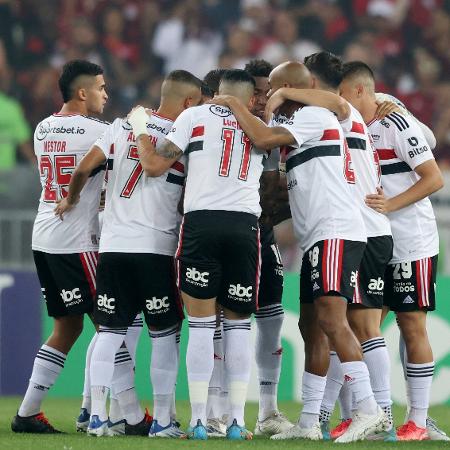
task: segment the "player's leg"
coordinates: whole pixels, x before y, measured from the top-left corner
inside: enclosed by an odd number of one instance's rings
[[[171,419],[171,411],[179,365],[177,336],[181,326],[181,322],[184,317],[174,274],[174,260],[170,256],[150,254],[151,255],[143,255],[141,277],[141,293],[142,307],[152,343],[152,350],[150,366],[150,374],[153,390],[153,420],[149,433],[150,437],[178,438],[184,434],[176,423]],[[144,277],[149,273],[155,273],[156,277]]]
[[[224,378],[223,374],[224,356],[222,323],[223,325],[223,313],[220,305],[216,303],[216,327],[214,335],[214,367],[208,390],[207,413],[207,431],[209,437],[225,437],[226,433],[226,424],[222,422],[222,417],[227,408],[222,405],[223,400],[222,393],[224,389],[223,382]]]
[[[435,287],[437,256],[410,262],[406,262],[390,265],[386,276],[390,278],[389,306],[396,314],[399,327],[405,343],[407,355],[406,372],[407,387],[410,407],[405,425],[398,428],[397,434],[398,440],[420,440],[429,438],[426,428],[426,423],[432,379],[434,371],[434,363],[432,350],[429,341],[426,326],[427,311],[433,311],[435,307]]]
[[[319,274],[316,269],[315,259],[319,256],[314,253],[314,258],[310,257],[309,252],[306,252],[303,257],[300,275],[300,308],[299,329],[304,342],[305,352],[305,367],[302,379],[302,395],[303,407],[298,421],[295,426],[284,432],[273,435],[271,439],[281,440],[288,439],[305,439],[316,440],[323,439],[319,423],[320,408],[325,387],[329,355],[328,339],[320,327],[316,309],[314,305],[314,291],[317,290]]]
[[[229,392],[229,412],[227,424],[227,439],[238,440],[252,439],[253,434],[245,428],[244,411],[251,368],[252,352],[250,340],[251,334],[250,316],[257,308],[261,264],[259,230],[256,217],[245,213],[232,213],[223,218],[224,229],[221,235],[222,244],[220,261],[222,268],[222,280],[219,298],[224,311],[224,337],[225,371]]]
[[[196,211],[185,214],[177,252],[177,281],[188,316],[189,336],[186,357],[187,374],[191,409],[191,418],[186,437],[193,439],[207,439],[207,431],[205,427],[207,420],[207,406],[208,388],[214,366],[214,345],[213,340],[216,327],[216,298],[218,294],[221,280],[221,268],[217,257],[219,253],[219,239],[220,231],[217,226],[217,212]]]
[[[49,316],[54,317],[54,327],[52,333],[45,343],[39,350],[35,359],[29,385],[19,410],[12,423],[12,430],[18,432],[27,432],[50,433],[57,431],[48,422],[40,411],[42,402],[51,386],[53,385],[64,366],[66,356],[82,332],[84,314],[92,311],[92,293],[90,287],[91,278],[87,279],[79,254],[61,255],[53,255],[36,251],[33,252],[37,270],[46,304]]]
[[[349,326],[346,315],[347,311],[347,300],[353,297],[355,282],[365,246],[361,243],[336,239],[324,241],[318,247],[318,258],[314,259],[314,247],[311,254],[317,267],[321,267],[321,286],[317,289],[318,297],[314,300],[320,327],[326,335],[340,360],[345,379],[349,384],[356,403],[357,410],[354,420],[348,430],[337,440],[342,443],[361,439],[385,426],[386,417],[375,401],[370,382],[370,378],[367,366],[364,362],[360,344]]]
[[[261,275],[258,304],[260,309],[255,313],[256,333],[256,341],[255,356],[258,370],[259,392],[259,407],[258,418],[255,428],[255,434],[262,434],[271,435],[286,431],[294,425],[279,412],[277,403],[278,385],[280,376],[282,355],[281,338],[281,332],[284,316],[283,308],[281,303],[283,286],[283,267],[280,254],[277,245],[273,242],[262,247]]]
[[[387,429],[368,437],[368,439],[391,441],[396,439],[391,408],[390,375],[390,360],[385,341],[381,333],[380,325],[382,313],[384,284],[384,276],[387,265],[392,256],[393,242],[391,236],[381,236],[368,239],[358,274],[356,287],[352,302],[349,306],[347,315],[350,326],[361,344],[364,359],[369,371],[372,389],[377,403],[382,408],[389,420],[389,424]]]
[[[133,322],[139,307],[137,298],[134,260],[132,255],[117,253],[101,253],[97,273],[97,299],[94,311],[94,321],[99,324],[99,334],[91,358],[91,368],[90,372],[92,405],[90,422],[87,430],[88,434],[100,436],[110,434],[108,427],[108,416],[106,408],[106,401],[112,385],[116,356],[124,341],[128,328]],[[139,419],[135,414],[130,414],[128,425],[132,426],[137,424],[131,423]],[[128,353],[123,355],[125,361],[128,365],[133,364]]]

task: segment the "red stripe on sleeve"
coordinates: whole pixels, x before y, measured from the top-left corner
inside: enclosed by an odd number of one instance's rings
[[[364,131],[364,127],[362,123],[360,123],[353,121],[352,123],[352,127],[351,132],[353,132],[361,134],[365,134]]]
[[[392,159],[397,158],[397,156],[394,149],[376,149],[378,156],[380,160],[388,160]]]
[[[182,173],[184,173],[185,169],[184,170],[184,165],[180,162],[179,161],[175,161],[173,165],[170,167]]]
[[[191,137],[193,138],[194,137],[203,136],[204,134],[204,126],[198,126],[193,128]]]
[[[325,129],[322,138],[320,139],[321,141],[330,140],[339,140],[340,138],[340,134],[338,129]]]

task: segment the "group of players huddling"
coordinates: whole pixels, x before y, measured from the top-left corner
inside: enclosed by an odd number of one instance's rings
[[[92,117],[101,114],[107,100],[102,68],[85,60],[66,63],[58,83],[65,103],[60,112],[43,120],[36,128],[34,140],[43,190],[33,231],[33,254],[49,316],[54,318],[54,331],[36,355],[28,389],[11,426],[14,432],[59,433],[40,411],[43,399],[63,368],[66,356],[82,331],[84,314],[89,314],[98,329],[87,350],[83,401],[76,428],[93,436],[132,435],[167,438],[207,439],[212,436],[241,441],[253,438],[244,424],[244,411],[251,366],[250,316],[254,314],[257,331],[256,350],[260,395],[255,434],[276,439],[335,439],[336,443],[363,440],[449,440],[427,415],[434,364],[426,329],[426,312],[434,310],[438,233],[429,195],[443,186],[442,176],[431,151],[435,144],[433,133],[392,97],[376,93],[373,71],[363,62],[344,63],[333,54],[320,51],[299,62],[286,62],[274,68],[263,60],[251,60],[244,70],[213,70],[202,81],[183,69],[171,72],[162,83],[160,108],[151,111],[140,106],[110,124]],[[272,227],[289,216],[304,255],[301,268],[299,328],[305,347],[305,368],[302,381],[303,407],[297,424],[290,423],[278,410],[277,395],[282,353],[281,345],[283,268]],[[379,327],[388,310],[395,312],[401,333],[401,355],[407,388],[408,406],[405,424],[395,429],[391,411],[389,355]],[[143,324],[143,313],[152,343],[150,371],[153,393],[153,418],[141,408],[134,387],[135,349]],[[186,364],[192,417],[184,432],[176,417],[175,396],[183,307],[189,324]],[[339,399],[342,422],[330,431],[329,420]],[[99,207],[102,187],[107,186],[100,238]]]

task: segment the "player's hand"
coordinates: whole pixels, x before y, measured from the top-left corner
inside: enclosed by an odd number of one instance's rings
[[[284,96],[284,92],[282,88],[280,88],[271,95],[268,100],[266,104],[264,116],[264,120],[267,124],[272,118],[272,116],[278,109],[286,100],[286,97]]]
[[[395,103],[390,101],[385,101],[381,102],[377,102],[378,106],[377,110],[375,114],[375,118],[379,119],[383,119],[388,115],[394,112],[396,112],[402,114],[403,112],[401,108]]]
[[[367,195],[365,201],[366,205],[378,212],[382,214],[386,214],[390,212],[390,203],[389,199],[385,197],[383,189],[381,187],[377,187],[377,194],[371,194]]]
[[[136,138],[142,134],[147,134],[147,121],[151,114],[151,110],[146,110],[143,106],[139,105],[134,107],[127,116],[128,123],[131,125]]]
[[[68,198],[64,198],[57,201],[57,205],[54,210],[54,215],[59,216],[62,221],[63,219],[63,214],[73,209],[78,201],[74,202],[69,202]]]
[[[206,103],[211,104],[215,104],[221,106],[229,107],[235,97],[228,95],[216,95],[216,96],[206,102]]]

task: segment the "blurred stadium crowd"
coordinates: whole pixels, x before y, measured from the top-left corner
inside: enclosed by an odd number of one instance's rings
[[[20,0],[0,0],[0,86],[1,104],[11,103],[1,116],[14,117],[14,136],[8,137],[8,131],[0,121],[0,139],[2,147],[9,138],[11,145],[22,150],[19,160],[29,159],[29,149],[20,146],[31,137],[31,130],[37,122],[60,106],[61,100],[56,85],[58,74],[65,61],[75,58],[87,59],[102,65],[105,69],[110,98],[105,117],[109,119],[122,115],[138,102],[151,106],[157,105],[161,76],[176,68],[186,69],[201,77],[214,67],[241,68],[251,58],[263,58],[275,64],[288,59],[302,60],[305,56],[324,48],[341,55],[347,60],[362,59],[375,70],[379,84],[378,90],[397,95],[420,120],[432,127],[438,140],[436,155],[442,166],[450,165],[450,80],[447,75],[450,71],[450,2],[445,0],[59,0]],[[11,168],[16,164],[15,157],[6,158],[4,149],[0,162],[0,168]],[[20,104],[23,109],[26,124],[20,124]]]

